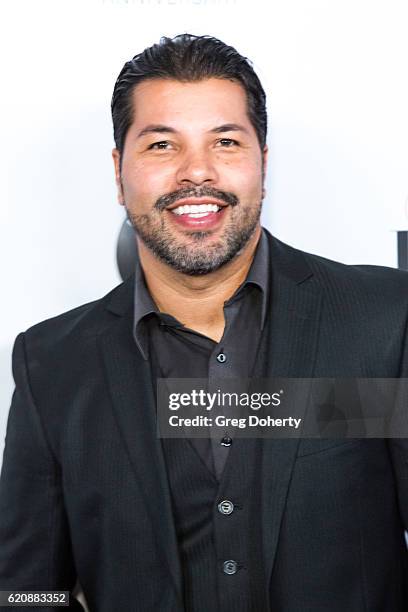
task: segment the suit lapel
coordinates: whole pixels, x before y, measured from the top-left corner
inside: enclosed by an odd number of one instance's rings
[[[133,311],[129,310],[124,316],[114,303],[110,309],[123,316],[117,317],[110,329],[99,336],[99,340],[104,361],[116,420],[136,478],[142,492],[152,520],[154,532],[157,536],[157,546],[165,557],[181,603],[182,577],[169,488],[161,443],[156,434],[156,410],[150,366],[139,353],[132,335]]]
[[[317,347],[321,304],[321,296],[318,288],[311,280],[312,274],[301,254],[297,251],[290,249],[269,235],[272,273],[272,282],[269,313],[270,318],[266,328],[259,358],[262,365],[263,376],[270,378],[312,378]],[[262,470],[261,479],[263,490],[262,519],[265,575],[268,590],[278,543],[279,534],[297,451],[300,439],[263,439],[262,444]]]

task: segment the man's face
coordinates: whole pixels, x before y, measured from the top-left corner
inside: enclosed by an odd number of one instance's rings
[[[136,86],[133,92],[134,113],[133,122],[128,131],[122,156],[121,172],[118,150],[113,151],[119,202],[125,205],[130,220],[139,238],[159,259],[178,271],[191,275],[205,274],[215,270],[228,262],[241,251],[258,228],[263,194],[263,179],[267,150],[261,151],[255,130],[248,117],[245,91],[240,84],[226,79],[211,78],[204,81],[189,83],[163,79],[149,79]]]

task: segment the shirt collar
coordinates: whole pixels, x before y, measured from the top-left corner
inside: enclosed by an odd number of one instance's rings
[[[136,261],[135,280],[134,305],[134,318],[133,335],[136,343],[144,359],[148,360],[148,346],[147,327],[141,324],[142,320],[149,315],[171,316],[160,313],[146,285],[143,271],[138,257]],[[263,228],[256,250],[255,255],[246,279],[229,300],[225,304],[232,302],[236,298],[243,293],[244,289],[249,285],[257,286],[261,291],[262,300],[261,321],[261,330],[263,330],[265,322],[267,308],[270,271],[269,256],[269,246],[267,237]],[[175,321],[173,317],[170,318]]]
[[[144,274],[138,256],[136,260],[135,280],[134,303],[134,317],[133,336],[145,360],[148,360],[148,342],[146,326],[140,324],[143,319],[149,315],[159,313],[158,309],[150,294],[145,282]]]
[[[248,285],[253,285],[258,287],[262,293],[261,329],[263,330],[265,322],[268,299],[268,291],[270,284],[269,246],[268,239],[265,231],[262,229],[261,235],[255,252],[255,255],[247,276],[245,280],[230,299],[225,303],[227,304],[234,300],[237,296],[241,294]]]

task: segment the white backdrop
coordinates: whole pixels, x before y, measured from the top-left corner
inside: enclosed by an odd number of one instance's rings
[[[0,190],[2,310],[0,334],[0,458],[12,386],[9,354],[16,334],[38,321],[97,298],[120,282],[115,260],[116,239],[124,212],[116,203],[111,154],[113,143],[110,115],[110,100],[114,82],[125,61],[163,36],[187,32],[217,36],[251,58],[268,94],[270,159],[263,222],[278,237],[298,247],[346,263],[368,263],[397,266],[395,229],[407,229],[408,154],[407,5],[405,0],[79,0],[0,0],[0,47],[1,77],[0,116]]]

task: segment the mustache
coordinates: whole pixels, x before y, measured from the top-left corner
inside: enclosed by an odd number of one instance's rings
[[[206,186],[207,187],[195,188],[184,188],[162,196],[157,200],[154,206],[155,209],[161,211],[177,201],[177,200],[192,197],[200,198],[205,196],[220,200],[231,206],[235,206],[240,202],[237,196],[231,192],[227,192]]]

